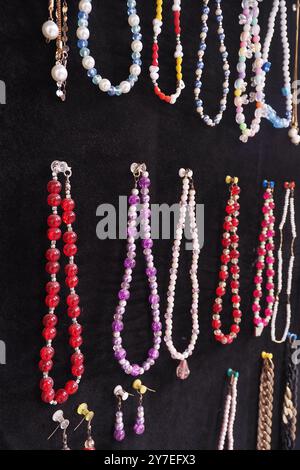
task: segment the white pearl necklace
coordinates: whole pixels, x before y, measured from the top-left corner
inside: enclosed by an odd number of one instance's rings
[[[274,109],[268,104],[264,103],[264,117],[271,121],[271,122],[275,128],[288,128],[290,124],[292,115],[292,98],[291,87],[290,64],[290,49],[288,37],[287,12],[286,0],[273,0],[273,4],[268,23],[268,29],[264,43],[262,56],[264,64],[263,67],[267,67],[267,71],[269,70],[271,65],[269,61],[270,46],[274,35],[276,17],[280,10],[280,16],[281,38],[283,50],[283,68],[284,85],[282,89],[282,93],[286,98],[286,117],[282,118],[279,117]]]
[[[236,414],[237,402],[237,385],[239,373],[229,369],[228,374],[230,381],[229,388],[224,407],[223,421],[219,438],[218,450],[224,450],[226,437],[227,437],[227,450],[234,450],[234,436],[233,431]]]
[[[271,324],[271,340],[276,343],[281,343],[285,342],[289,331],[291,320],[291,303],[290,301],[292,288],[293,274],[293,270],[295,258],[294,251],[294,245],[297,235],[295,218],[294,195],[294,187],[291,188],[290,183],[286,190],[285,200],[282,219],[279,226],[280,236],[280,246],[278,250],[278,269],[277,292]],[[280,340],[276,338],[276,320],[279,308],[280,296],[282,292],[283,282],[283,255],[282,251],[283,247],[283,232],[286,222],[289,208],[290,210],[290,219],[292,236],[289,265],[288,266],[288,273],[286,293],[287,297],[286,312],[286,323],[283,335]]]
[[[178,174],[182,179],[183,188],[180,203],[180,208],[179,219],[176,230],[176,234],[173,246],[172,263],[170,271],[170,277],[165,318],[166,322],[165,341],[172,358],[176,360],[181,361],[177,369],[177,376],[182,379],[186,379],[190,374],[186,359],[192,355],[199,334],[198,311],[199,291],[199,287],[197,275],[199,255],[200,251],[196,218],[196,212],[195,191],[192,179],[193,172],[188,169],[181,169]],[[190,275],[192,286],[192,304],[191,308],[192,324],[192,335],[189,345],[183,353],[178,352],[173,343],[172,335],[173,327],[173,314],[176,285],[182,237],[185,226],[185,220],[188,211],[190,222],[190,229],[192,240],[192,262],[190,271]]]
[[[196,73],[196,80],[194,92],[195,97],[196,109],[200,116],[208,126],[213,127],[217,126],[221,121],[227,106],[227,99],[229,91],[229,85],[230,69],[228,59],[227,60],[228,54],[224,41],[225,37],[223,26],[223,18],[221,6],[221,0],[215,0],[216,6],[215,14],[218,25],[217,33],[218,33],[220,44],[219,50],[222,57],[224,74],[223,91],[222,97],[220,101],[220,108],[218,113],[213,119],[208,115],[204,113],[203,102],[200,98],[202,84],[201,80],[204,68],[204,58],[206,47],[206,42],[208,30],[207,22],[210,10],[209,6],[209,0],[203,0],[203,6],[201,19],[202,23],[202,27],[200,37],[200,43],[198,53],[198,59]]]

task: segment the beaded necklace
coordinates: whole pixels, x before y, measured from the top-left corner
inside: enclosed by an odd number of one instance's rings
[[[90,32],[88,28],[88,23],[89,15],[92,10],[92,0],[81,0],[79,3],[78,24],[77,35],[78,40],[77,44],[82,58],[82,65],[87,71],[88,77],[92,79],[92,83],[98,86],[101,91],[108,93],[109,96],[119,96],[130,92],[134,85],[136,83],[141,72],[141,53],[143,46],[141,39],[142,39],[140,24],[140,19],[136,12],[136,0],[127,0],[127,7],[128,21],[132,34],[132,41],[131,45],[132,55],[132,64],[129,71],[130,73],[128,78],[116,86],[112,85],[109,79],[104,78],[100,75],[95,67],[95,59],[90,55],[90,51],[88,47],[88,40],[90,36]]]
[[[143,374],[150,369],[158,358],[161,341],[162,329],[160,318],[158,287],[152,251],[153,243],[151,237],[150,214],[151,216],[149,191],[150,183],[149,174],[146,169],[146,165],[142,164],[132,163],[131,168],[135,181],[135,186],[132,190],[129,199],[127,239],[127,254],[124,263],[125,271],[120,290],[118,294],[119,302],[115,311],[113,323],[112,322],[114,356],[126,374],[136,377]],[[154,343],[152,348],[148,352],[148,356],[141,366],[137,364],[131,364],[127,358],[127,352],[122,345],[122,338],[121,333],[124,327],[123,318],[130,295],[130,290],[133,270],[136,264],[135,260],[136,254],[137,220],[137,206],[141,203],[141,231],[143,252],[147,266],[146,273],[150,290],[149,302],[151,307],[153,320],[152,325],[153,339]]]
[[[204,57],[207,46],[206,43],[208,28],[207,22],[210,10],[209,5],[209,0],[203,0],[202,17],[201,16],[202,25],[200,37],[200,44],[198,52],[198,59],[196,73],[196,79],[194,92],[195,98],[196,110],[207,125],[213,127],[219,124],[223,116],[224,111],[226,110],[227,98],[229,91],[229,82],[230,72],[228,58],[228,53],[224,44],[225,36],[223,26],[223,16],[221,6],[221,0],[215,0],[216,6],[215,14],[218,25],[218,33],[220,44],[219,50],[222,57],[224,74],[223,93],[220,103],[220,109],[216,116],[213,118],[204,113],[203,100],[200,98],[202,86],[201,78],[202,78],[204,67]]]
[[[234,450],[234,424],[236,415],[237,401],[237,385],[239,376],[239,372],[228,369],[227,374],[229,379],[228,392],[226,398],[224,407],[223,420],[220,435],[219,437],[218,450],[224,450],[226,438],[227,438],[227,450]]]
[[[176,47],[174,55],[176,62],[176,72],[177,84],[175,94],[167,95],[162,92],[158,84],[159,74],[159,53],[158,38],[161,32],[163,23],[162,14],[163,0],[156,0],[156,16],[153,21],[153,28],[152,63],[149,69],[152,82],[154,86],[154,92],[161,100],[171,104],[175,104],[185,86],[182,77],[182,64],[183,54],[181,40],[181,28],[180,24],[181,4],[181,0],[173,0],[173,4],[172,8],[174,17],[174,29],[176,36]]]
[[[294,69],[294,79],[293,102],[293,106],[291,128],[289,131],[289,135],[292,141],[295,145],[299,145],[300,141],[299,129],[298,114],[298,92],[296,84],[298,84],[298,79],[299,57],[299,41],[300,27],[299,29],[300,23],[300,0],[298,0],[294,6],[296,13],[296,35],[295,46]]]
[[[266,451],[271,450],[272,440],[273,411],[274,389],[274,371],[273,354],[264,352],[262,354],[263,363],[260,380],[259,397],[259,414],[258,418],[257,441],[257,445],[256,449],[260,451]]]

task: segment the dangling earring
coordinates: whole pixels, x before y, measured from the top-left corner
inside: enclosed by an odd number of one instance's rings
[[[88,407],[86,403],[83,403],[78,406],[77,411],[78,414],[83,416],[82,420],[80,422],[73,431],[75,432],[83,422],[83,421],[87,421],[87,438],[84,444],[84,446],[83,450],[91,451],[95,450],[95,444],[91,434],[92,429],[91,426],[91,422],[94,416],[94,412],[88,410]]]
[[[135,396],[123,390],[122,386],[119,385],[115,387],[113,392],[118,401],[117,405],[116,418],[114,430],[114,436],[115,440],[119,442],[123,441],[126,435],[124,428],[123,416],[122,407],[122,402],[127,400],[129,396]]]
[[[71,450],[68,446],[67,437],[67,433],[66,431],[70,423],[69,420],[65,419],[63,415],[63,411],[62,410],[58,410],[53,414],[52,419],[53,421],[59,423],[55,430],[51,433],[47,440],[50,440],[51,438],[56,432],[59,428],[63,430],[63,446],[62,450]]]
[[[135,434],[140,435],[144,434],[145,428],[144,408],[143,403],[143,396],[147,391],[154,392],[156,391],[151,389],[142,384],[141,380],[137,379],[133,382],[132,387],[138,392],[139,396],[139,405],[137,409],[137,413],[136,420],[134,426],[134,430]]]
[[[52,174],[52,180],[47,184],[48,193],[48,204],[51,208],[51,213],[47,219],[48,227],[47,235],[51,245],[46,252],[46,270],[50,277],[46,285],[46,294],[45,302],[48,308],[48,312],[43,318],[44,327],[42,334],[46,342],[40,353],[39,369],[44,374],[40,382],[41,396],[43,402],[53,405],[62,404],[68,399],[69,395],[76,393],[84,371],[83,361],[84,357],[80,350],[82,343],[82,326],[77,322],[80,314],[79,299],[75,289],[78,283],[77,272],[78,268],[74,261],[74,257],[77,252],[76,240],[78,235],[73,231],[72,224],[75,220],[76,216],[74,212],[75,203],[71,196],[70,178],[72,174],[71,169],[66,162],[54,161],[51,166]],[[57,281],[57,275],[60,269],[59,261],[61,254],[57,246],[57,242],[62,236],[64,243],[63,252],[67,259],[67,263],[64,270],[66,275],[65,282],[70,291],[66,299],[67,307],[67,314],[72,320],[69,330],[69,344],[74,350],[71,359],[71,371],[74,379],[66,382],[64,388],[55,391],[53,379],[48,375],[53,366],[54,349],[51,344],[57,333],[56,326],[58,318],[55,313],[60,301],[59,293],[61,284]],[[62,186],[58,179],[60,172],[65,175],[65,198],[61,198],[60,194]],[[60,227],[63,220],[66,230],[63,236]],[[58,207],[62,208],[62,216],[58,216]]]
[[[66,81],[68,76],[67,65],[69,47],[67,46],[68,38],[67,34],[68,30],[67,21],[68,6],[66,0],[56,0],[56,9],[55,6],[55,0],[49,0],[49,4],[48,8],[49,12],[49,19],[42,25],[42,32],[48,43],[52,40],[56,40],[56,47],[55,60],[56,62],[51,71],[51,75],[57,84],[57,88],[56,95],[64,102],[66,98]],[[56,23],[53,17],[54,13],[55,9]]]

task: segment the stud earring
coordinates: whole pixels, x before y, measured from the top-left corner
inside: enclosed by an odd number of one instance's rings
[[[123,441],[126,435],[124,428],[123,416],[122,407],[122,402],[127,400],[129,396],[135,396],[125,391],[121,385],[117,385],[114,389],[113,392],[118,401],[117,405],[117,409],[115,417],[114,436],[115,440],[119,442]]]
[[[62,450],[71,450],[68,446],[67,437],[67,431],[66,431],[70,423],[69,420],[65,419],[63,415],[63,411],[62,410],[58,410],[53,414],[52,419],[53,421],[59,423],[55,430],[51,433],[47,440],[50,440],[55,433],[56,433],[59,428],[62,429],[63,433],[63,445]]]
[[[136,420],[134,426],[134,431],[137,435],[141,435],[144,433],[145,429],[145,421],[144,414],[143,397],[147,391],[154,392],[156,391],[154,390],[149,388],[142,384],[141,380],[137,379],[133,382],[132,387],[138,392],[139,396],[139,405],[137,409],[137,413]]]
[[[87,438],[84,445],[84,450],[90,451],[95,450],[95,444],[91,434],[92,429],[91,424],[91,422],[94,416],[94,412],[89,410],[87,403],[83,403],[78,406],[77,411],[78,414],[83,416],[82,420],[80,422],[76,427],[74,430],[75,432],[84,421],[87,421]]]

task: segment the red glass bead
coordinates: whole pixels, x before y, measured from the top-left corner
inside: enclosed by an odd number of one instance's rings
[[[82,345],[83,341],[82,337],[81,336],[75,337],[76,336],[71,336],[69,340],[69,343],[71,347],[75,349],[76,348],[80,347]]]
[[[55,401],[59,404],[65,403],[67,400],[69,395],[65,389],[58,389],[55,395]]]
[[[293,181],[292,181],[289,186],[291,190],[292,189],[295,189],[296,185],[297,184]]]
[[[60,182],[56,180],[52,180],[48,182],[47,189],[49,193],[60,193],[62,188],[62,186]]]
[[[66,198],[62,200],[62,204],[61,205],[64,211],[72,211],[75,207],[75,201],[73,199],[69,198]]]
[[[230,255],[226,254],[222,254],[221,257],[221,262],[225,265],[229,263],[230,261]]]
[[[236,318],[241,318],[242,316],[242,312],[240,310],[236,309],[233,311],[233,317]]]
[[[76,216],[74,212],[72,211],[64,211],[62,215],[62,220],[63,220],[65,224],[71,224],[76,220]]]
[[[58,319],[56,315],[54,314],[48,314],[43,317],[43,324],[45,327],[49,327],[51,328],[56,326]]]
[[[232,218],[232,223],[233,227],[238,227],[239,223],[239,220],[236,218]]]
[[[228,205],[227,204],[226,209],[227,214],[231,215],[232,214],[236,211],[235,210],[234,205]]]
[[[78,266],[75,264],[67,264],[65,267],[65,273],[66,275],[72,277],[70,276],[75,276],[78,272]]]
[[[45,268],[47,273],[51,274],[55,274],[59,272],[60,268],[60,264],[57,262],[51,261],[47,263]]]
[[[232,249],[234,250],[231,250],[230,254],[230,258],[233,259],[238,259],[240,256],[240,254],[238,250]]]
[[[70,288],[73,288],[77,286],[79,281],[78,277],[76,276],[69,276],[71,277],[67,277],[65,281],[66,285]]]
[[[74,244],[66,244],[63,249],[65,255],[69,257],[74,256],[77,252],[77,246]]]
[[[232,241],[228,238],[223,238],[222,241],[222,245],[224,248],[228,248],[230,246],[231,242]]]
[[[240,194],[240,190],[241,191],[239,186],[232,186],[231,191],[232,195],[236,195]]]
[[[76,381],[72,380],[69,380],[65,385],[65,389],[68,394],[68,395],[72,395],[76,393],[78,389],[78,385]]]
[[[49,194],[47,199],[48,205],[52,207],[56,207],[60,205],[61,201],[61,199],[60,195],[55,193],[50,193],[52,194]]]
[[[56,248],[49,248],[46,252],[46,259],[49,261],[58,261],[60,258],[60,250]]]
[[[57,331],[56,333],[56,328],[52,327],[47,327],[43,329],[42,334],[46,341],[51,340],[55,338]]]
[[[52,369],[53,365],[52,359],[47,361],[41,360],[39,363],[39,368],[41,372],[48,372]]]
[[[71,318],[77,318],[79,317],[81,312],[80,307],[76,306],[74,307],[69,307],[67,311],[68,316]]]
[[[234,243],[238,243],[239,241],[239,236],[236,234],[232,234],[231,237],[231,242]]]
[[[82,365],[84,361],[84,355],[80,352],[75,352],[71,357],[71,363],[74,365],[79,366],[77,365]]]
[[[46,284],[46,290],[48,294],[53,295],[58,294],[60,290],[60,284],[56,281],[51,281]]]
[[[52,359],[54,355],[54,350],[53,348],[49,346],[44,346],[40,351],[40,356],[43,361],[48,361]]]
[[[218,303],[216,303],[213,305],[213,309],[214,313],[220,313],[222,310],[222,304]]]
[[[82,326],[78,323],[73,323],[69,328],[69,334],[70,336],[77,337],[81,335],[82,331]]]
[[[239,333],[240,329],[240,328],[239,326],[235,324],[236,325],[232,325],[231,328],[231,332],[235,333],[235,334]]]
[[[48,403],[49,403],[54,400],[55,392],[53,389],[49,389],[51,390],[43,391],[41,397],[43,402]]]
[[[45,299],[45,304],[50,308],[56,308],[58,305],[60,301],[60,297],[57,295],[47,295]]]
[[[42,378],[40,381],[40,389],[45,392],[49,391],[53,388],[54,382],[52,378],[50,377],[46,377],[48,378]]]
[[[238,289],[240,284],[238,281],[233,280],[232,282],[231,280],[231,288],[234,289]]]
[[[77,234],[73,231],[68,231],[64,233],[63,237],[63,241],[68,244],[76,243],[77,239]]]
[[[225,221],[223,227],[226,232],[229,232],[231,230],[232,226],[231,222],[227,221]]]
[[[70,307],[75,307],[79,304],[80,298],[77,294],[69,294],[67,297],[66,302],[67,300],[67,305]]]
[[[226,342],[227,345],[232,344],[233,340],[233,339],[230,335],[226,335],[227,343]]]
[[[232,303],[235,304],[240,303],[241,299],[239,295],[233,295],[232,298]]]
[[[230,270],[232,274],[237,274],[241,271],[240,270],[239,266],[235,265],[234,265],[230,267]]]
[[[219,279],[223,281],[226,281],[224,280],[228,279],[229,276],[228,271],[221,270],[219,273]]]
[[[84,367],[81,363],[81,365],[73,365],[71,371],[72,369],[72,374],[76,377],[81,377],[79,376],[83,375],[84,371]]]
[[[61,237],[61,230],[58,228],[49,228],[47,231],[47,236],[49,240],[59,240]]]
[[[216,290],[216,293],[218,297],[221,297],[225,295],[225,293],[226,293],[224,288],[219,286]]]
[[[219,320],[214,320],[213,319],[212,324],[213,329],[219,329],[221,326],[221,321]]]
[[[221,335],[215,335],[215,339],[219,342],[221,342],[223,340],[224,336],[224,334],[219,334]]]
[[[256,298],[261,298],[262,296],[262,291],[257,289],[255,291],[254,289],[253,296]]]
[[[58,215],[52,214],[48,216],[47,223],[49,227],[53,227],[56,228],[60,226],[61,224],[61,217]]]

